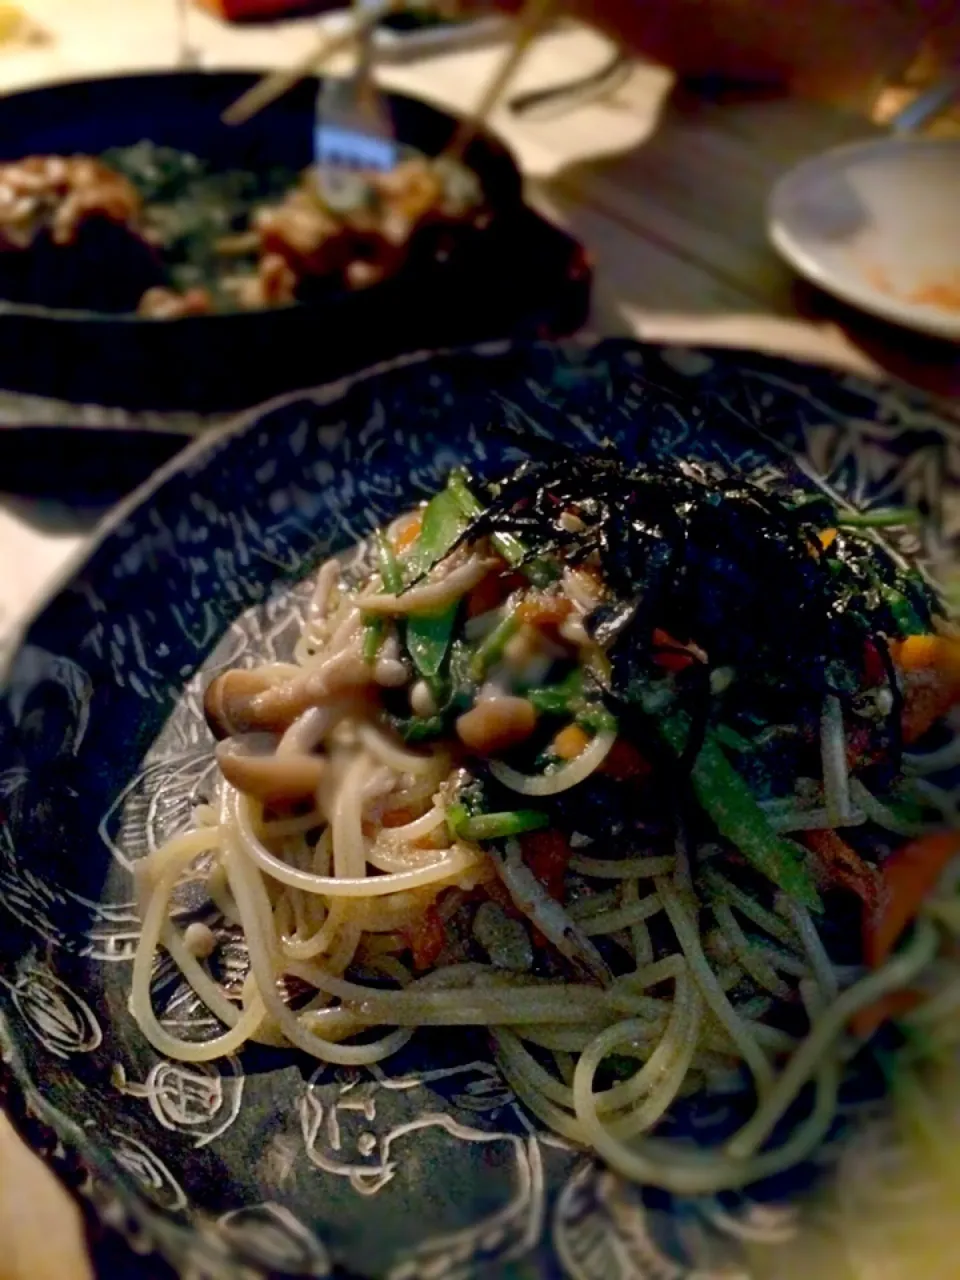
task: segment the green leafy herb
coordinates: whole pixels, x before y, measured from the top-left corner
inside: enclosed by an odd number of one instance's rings
[[[521,625],[519,618],[514,614],[509,614],[486,636],[474,654],[471,666],[471,675],[478,681],[483,679],[487,671],[499,661],[508,643],[519,630]]]
[[[455,602],[441,610],[412,616],[407,620],[406,645],[417,672],[434,688],[452,639],[459,605]],[[466,521],[451,491],[447,489],[436,495],[426,507],[419,537],[411,554],[411,565],[416,575],[423,574],[447,555],[466,526]]]
[[[464,519],[473,520],[484,512],[484,506],[468,487],[464,473],[458,470],[451,473],[448,483],[449,491],[453,496]],[[527,554],[526,549],[521,541],[512,535],[495,534],[492,539],[493,544],[498,552],[508,564],[515,568],[521,566]]]
[[[365,619],[362,647],[362,654],[364,662],[371,666],[375,661],[385,637],[385,626],[382,618],[372,616]]]
[[[548,814],[534,810],[519,810],[469,815],[464,805],[458,803],[449,807],[447,815],[448,824],[453,834],[461,839],[473,842],[482,842],[510,838],[546,827],[549,823]]]
[[[586,706],[577,712],[574,718],[576,724],[594,734],[602,732],[616,732],[618,728],[618,719],[602,705],[595,704]]]
[[[562,681],[554,685],[531,688],[524,694],[540,714],[561,715],[573,714],[575,708],[582,701],[584,690],[583,672],[581,668],[576,668]]]
[[[712,731],[708,730],[691,772],[691,779],[697,799],[720,833],[734,845],[754,867],[782,890],[813,910],[821,910],[821,903],[804,850],[775,831],[746,783],[727,759],[720,743]],[[661,736],[678,756],[683,753],[690,727],[685,716],[675,714],[658,719],[657,723]]]
[[[394,595],[399,594],[403,588],[402,575],[392,548],[384,530],[380,528],[374,535],[378,559],[378,564],[383,585],[384,592]],[[386,634],[386,624],[384,619],[376,616],[365,618],[362,652],[365,663],[371,664],[375,661]]]
[[[920,513],[914,509],[902,508],[839,514],[835,524],[841,528],[895,528],[919,523],[921,519]]]

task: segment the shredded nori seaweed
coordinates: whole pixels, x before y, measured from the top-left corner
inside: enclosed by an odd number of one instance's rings
[[[629,466],[612,454],[580,455],[550,447],[543,456],[527,459],[510,477],[489,489],[485,509],[466,529],[462,541],[504,532],[521,538],[531,557],[555,556],[572,565],[596,556],[608,595],[586,624],[611,658],[610,695],[639,702],[661,675],[653,629],[663,629],[677,644],[695,644],[708,654],[709,669],[731,666],[762,700],[785,703],[784,713],[833,693],[847,700],[861,689],[866,641],[929,629],[938,604],[932,590],[915,571],[901,569],[885,546],[867,531],[842,530],[824,550],[817,535],[837,524],[838,512],[829,500],[788,484],[766,487],[714,465],[689,462]],[[709,672],[696,663],[676,686],[700,736],[709,699]]]

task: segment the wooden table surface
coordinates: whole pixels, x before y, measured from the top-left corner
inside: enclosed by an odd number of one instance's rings
[[[754,347],[828,361],[861,371],[893,371],[945,396],[960,397],[960,349],[909,335],[855,313],[800,283],[766,245],[763,217],[765,195],[778,176],[803,156],[877,131],[866,117],[784,97],[707,103],[676,92],[669,72],[639,64],[610,96],[551,120],[519,122],[503,109],[493,121],[523,162],[533,202],[592,246],[598,268],[594,331],[669,340]],[[51,79],[173,65],[177,50],[174,0],[22,0],[23,7],[50,33],[48,43],[27,49],[0,48],[0,89],[7,90]],[[39,1162],[25,1150],[0,1115],[0,1280],[77,1280],[90,1275],[74,1208]],[[0,496],[0,645],[66,559],[81,547],[90,527],[90,515]],[[190,34],[207,66],[257,67],[292,61],[314,36],[311,23],[288,23],[265,29],[230,29],[201,13],[191,19]],[[449,54],[384,72],[385,82],[454,109],[469,109],[497,54],[487,49]],[[546,87],[600,66],[611,52],[605,39],[573,26],[545,37],[514,89]]]

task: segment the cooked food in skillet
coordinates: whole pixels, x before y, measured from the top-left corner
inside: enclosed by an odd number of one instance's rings
[[[463,236],[483,228],[491,218],[474,174],[458,162],[408,153],[391,173],[355,174],[324,199],[314,173],[279,169],[262,173],[216,170],[193,155],[145,142],[95,156],[34,156],[0,165],[0,294],[18,302],[86,310],[131,311],[158,318],[284,305],[335,290],[365,288],[411,265],[451,254]]]

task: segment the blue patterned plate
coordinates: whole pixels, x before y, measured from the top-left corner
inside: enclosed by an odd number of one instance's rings
[[[606,436],[631,458],[697,455],[749,470],[814,475],[856,500],[918,506],[931,517],[927,542],[906,549],[930,560],[957,546],[960,424],[903,391],[769,357],[608,341],[594,346],[499,347],[407,361],[260,411],[194,445],[111,518],[94,547],[28,628],[13,658],[0,715],[0,1041],[7,1065],[7,1101],[29,1140],[84,1189],[100,1219],[123,1229],[148,1271],[165,1259],[187,1277],[360,1276],[386,1280],[471,1280],[486,1276],[572,1277],[576,1280],[672,1280],[752,1274],[757,1249],[772,1255],[804,1218],[796,1196],[820,1172],[809,1167],[743,1195],[680,1201],[624,1184],[578,1150],[542,1132],[517,1103],[491,1063],[483,1035],[421,1036],[381,1068],[344,1071],[262,1046],[220,1064],[195,1067],[161,1060],[139,1035],[125,1007],[131,960],[139,929],[130,873],[138,860],[183,825],[209,778],[212,757],[199,694],[211,671],[251,655],[283,655],[293,643],[292,606],[303,597],[302,580],[318,562],[434,490],[455,462],[494,476],[511,462],[511,450],[488,427],[498,418],[584,446]],[[172,971],[159,977],[164,1021],[183,1035],[207,1035],[203,1014]],[[245,957],[235,944],[225,963],[241,968]],[[835,1162],[841,1141],[824,1153],[821,1166]]]

